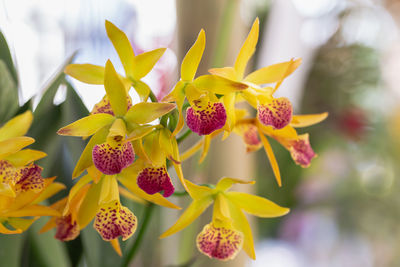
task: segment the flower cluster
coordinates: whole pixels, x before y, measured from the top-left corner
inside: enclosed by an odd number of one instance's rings
[[[33,138],[24,136],[28,130],[32,122],[33,117],[31,111],[28,111],[15,117],[3,125],[0,129],[0,229],[0,233],[5,234],[11,234],[20,233],[28,229],[33,222],[41,216],[59,216],[60,214],[57,210],[39,204],[66,187],[62,184],[54,182],[55,177],[44,179],[41,174],[42,168],[32,162],[47,156],[44,152],[24,148],[34,142]]]
[[[227,191],[236,183],[253,184],[234,178],[222,178],[216,185],[200,186],[184,178],[181,163],[203,147],[201,160],[206,157],[212,139],[222,133],[225,140],[233,132],[242,136],[248,152],[254,151],[263,146],[271,163],[277,182],[281,187],[281,180],[278,165],[266,136],[273,138],[289,150],[295,162],[303,167],[308,167],[315,156],[307,134],[299,135],[294,127],[304,127],[322,121],[328,114],[302,115],[293,115],[292,105],[286,97],[275,98],[273,94],[287,77],[300,65],[301,60],[292,60],[266,67],[244,75],[249,60],[254,53],[258,39],[259,23],[257,18],[232,67],[210,69],[208,75],[195,76],[204,51],[206,41],[205,32],[201,30],[195,42],[184,58],[181,65],[181,78],[168,95],[158,103],[149,85],[140,80],[148,74],[164,52],[165,47],[136,55],[126,35],[109,21],[105,23],[107,34],[120,58],[125,74],[119,74],[109,59],[104,67],[90,64],[69,64],[64,71],[75,79],[90,84],[104,85],[105,95],[94,107],[89,115],[58,130],[59,135],[90,138],[73,171],[73,179],[79,178],[66,197],[53,204],[50,208],[52,217],[43,228],[42,232],[56,227],[56,238],[65,241],[75,239],[83,229],[93,220],[93,226],[105,241],[109,241],[117,253],[121,254],[118,238],[127,239],[134,234],[139,223],[134,213],[121,203],[120,194],[136,201],[144,202],[148,201],[168,208],[181,209],[167,199],[176,191],[168,167],[172,165],[182,186],[193,200],[175,224],[162,235],[162,239],[179,231],[191,223],[214,202],[212,223],[206,225],[197,238],[198,249],[207,256],[221,260],[232,259],[243,248],[250,258],[255,258],[252,233],[244,212],[261,217],[275,217],[285,215],[289,210],[261,197],[244,193]],[[12,152],[0,155],[2,185],[1,190],[3,197],[16,198],[26,187],[36,194],[50,188],[38,174],[40,168],[34,165],[18,169],[32,161],[33,154],[19,152],[20,146],[15,145]],[[193,132],[201,136],[200,141],[183,154],[179,152],[177,136],[186,124],[189,133]],[[246,102],[257,111],[257,117],[247,117],[247,111],[236,107],[237,102]],[[6,218],[21,214],[6,209],[6,213],[0,213],[1,222],[6,221],[16,229],[21,229]],[[142,99],[139,103],[133,103],[130,94],[135,93]],[[15,179],[3,178],[5,172],[16,172]],[[24,175],[31,175],[30,183],[26,184]],[[37,208],[36,202],[44,197],[39,197],[30,204]],[[0,141],[4,139],[0,130]]]

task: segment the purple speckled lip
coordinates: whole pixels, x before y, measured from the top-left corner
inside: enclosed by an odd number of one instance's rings
[[[132,164],[134,160],[135,156],[133,148],[131,142],[127,142],[123,143],[120,143],[113,147],[109,144],[105,143],[98,145],[93,148],[92,155],[93,162],[97,169],[103,173],[109,175],[117,174],[121,172],[125,168]]]
[[[216,103],[208,102],[206,107],[202,108],[198,108],[188,107],[186,115],[186,121],[189,128],[194,132],[200,135],[207,135],[212,133],[212,132],[221,128],[225,125],[226,119],[227,117],[225,108],[222,103]]]
[[[291,122],[293,110],[291,102],[285,97],[273,99],[270,103],[262,104],[257,107],[258,114],[257,115],[260,122],[267,126],[271,126],[276,129],[281,129],[288,125]]]
[[[198,249],[204,254],[211,258],[215,258],[221,260],[226,260],[233,259],[236,255],[241,249],[243,245],[243,234],[233,229],[229,229],[221,227],[216,227],[211,223],[205,226],[202,231],[198,235],[196,241]]]
[[[140,188],[148,194],[154,194],[163,191],[163,196],[168,197],[174,193],[174,187],[171,181],[171,179],[165,167],[164,166],[156,168],[149,167],[142,170],[139,174],[137,178],[137,183]]]
[[[307,167],[310,165],[311,161],[315,156],[315,154],[309,142],[308,137],[304,139],[300,139],[291,143],[290,152],[292,157],[296,164],[300,165],[303,167]]]

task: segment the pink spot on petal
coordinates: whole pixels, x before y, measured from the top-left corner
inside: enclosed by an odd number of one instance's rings
[[[292,116],[293,111],[291,103],[287,98],[283,97],[274,99],[269,103],[259,105],[257,109],[258,111],[258,117],[261,122],[267,126],[271,126],[276,129],[282,129],[290,123]]]
[[[311,161],[315,156],[315,154],[310,144],[308,137],[308,135],[304,136],[298,140],[291,142],[290,151],[292,157],[296,164],[300,165],[303,167],[307,167],[310,165]]]
[[[218,129],[222,128],[225,124],[227,116],[225,109],[222,103],[216,103],[208,102],[206,107],[198,108],[189,107],[187,110],[186,119],[188,127],[194,132],[200,135],[207,135]]]
[[[163,191],[163,196],[168,197],[174,193],[174,187],[171,181],[171,179],[165,167],[164,166],[156,168],[149,167],[142,170],[139,174],[137,178],[137,183],[140,188],[148,194],[154,194]]]
[[[111,107],[110,101],[109,100],[107,96],[104,96],[102,100],[96,104],[95,105],[92,110],[91,114],[104,113],[109,114],[114,116],[114,113]],[[132,101],[130,97],[131,96],[127,96],[128,106],[127,110],[129,110],[132,106]]]
[[[55,238],[60,240],[63,241],[67,241],[74,240],[80,233],[79,227],[76,221],[72,221],[72,217],[73,216],[69,215],[68,216],[62,217],[56,219],[57,228],[55,236]]]
[[[97,169],[103,173],[109,175],[117,174],[121,172],[125,168],[132,164],[134,160],[135,156],[133,148],[131,142],[126,142],[124,143],[119,143],[114,147],[107,143],[97,145],[93,148],[92,155],[93,162]]]
[[[222,227],[216,227],[211,223],[205,226],[202,231],[198,235],[196,241],[198,249],[204,254],[210,257],[225,261],[228,260],[233,259],[241,249],[243,245],[243,234],[233,229],[226,228]]]
[[[246,144],[247,152],[250,152],[258,150],[262,145],[258,135],[258,127],[251,123],[238,123],[235,127],[235,132],[239,133],[242,137],[245,144]]]
[[[11,184],[14,185],[16,181],[16,170],[13,165],[9,162],[5,160],[0,160],[0,183],[3,183],[11,185]]]
[[[22,192],[31,190],[35,192],[40,192],[44,187],[44,180],[42,176],[41,175],[42,168],[37,165],[33,164],[30,165],[19,169],[18,169],[16,173],[16,191]]]

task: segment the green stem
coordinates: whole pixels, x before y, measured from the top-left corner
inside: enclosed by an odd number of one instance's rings
[[[128,252],[122,262],[121,267],[127,267],[137,252],[140,246],[144,236],[144,234],[150,223],[150,219],[154,209],[154,205],[153,203],[149,203],[145,208],[143,218],[143,222],[136,239],[135,240],[132,246],[128,251]]]
[[[158,101],[155,95],[151,89],[149,95],[151,101],[154,102],[158,102]]]

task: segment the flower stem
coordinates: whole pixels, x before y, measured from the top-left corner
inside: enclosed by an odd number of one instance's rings
[[[142,225],[137,235],[137,237],[126,255],[122,262],[121,267],[127,267],[131,261],[134,257],[140,246],[144,236],[144,234],[150,223],[150,219],[154,209],[154,205],[153,203],[149,203],[145,208],[144,212]]]

